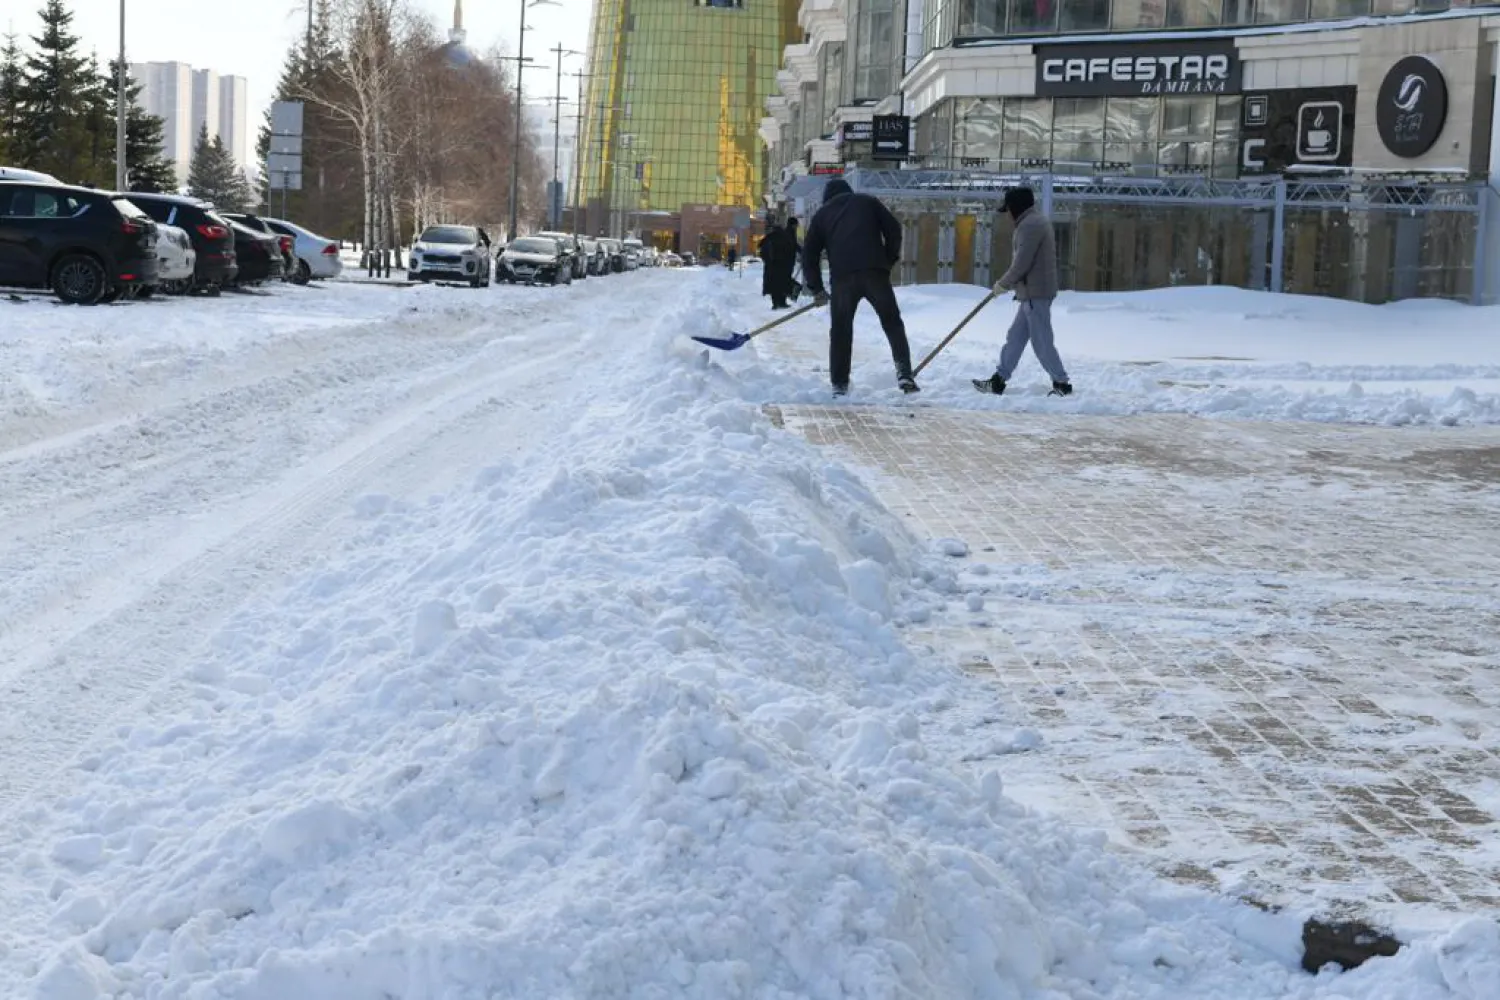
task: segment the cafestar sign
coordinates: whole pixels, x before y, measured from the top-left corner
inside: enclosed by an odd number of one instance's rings
[[[1035,46],[1037,96],[1064,96],[1223,95],[1239,93],[1241,82],[1241,64],[1232,38],[1210,38],[1175,41],[1084,43]]]

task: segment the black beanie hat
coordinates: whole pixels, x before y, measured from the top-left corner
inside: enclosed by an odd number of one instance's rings
[[[1035,195],[1029,187],[1016,187],[1006,191],[1003,202],[1005,210],[1015,219],[1035,205]]]

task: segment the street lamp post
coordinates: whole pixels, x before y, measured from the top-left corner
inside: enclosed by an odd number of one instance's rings
[[[584,80],[592,75],[582,71],[570,74],[578,78],[578,90],[575,135],[575,151],[572,169],[573,175],[573,227],[575,231],[583,231],[584,227],[579,225],[578,218],[581,207],[581,187],[582,167],[585,157],[584,145],[587,141],[584,96]]]
[[[561,94],[562,62],[564,56],[575,56],[583,54],[577,51],[564,48],[560,43],[551,50],[556,56],[556,86],[554,99],[554,138],[553,187],[549,191],[549,223],[555,230],[561,226],[561,213],[562,201],[559,176],[560,136],[560,125],[562,117],[561,105],[565,100]]]
[[[513,154],[509,200],[509,221],[507,242],[515,239],[518,220],[518,204],[523,102],[522,85],[523,73],[527,60],[524,54],[525,32],[529,30],[526,24],[526,10],[542,5],[561,6],[556,0],[523,0],[520,6],[520,28],[518,44],[515,103],[515,133],[513,139]]]
[[[128,184],[126,150],[126,108],[127,90],[125,30],[126,20],[126,0],[120,0],[119,31],[119,46],[116,83],[117,93],[115,190],[124,192]]]

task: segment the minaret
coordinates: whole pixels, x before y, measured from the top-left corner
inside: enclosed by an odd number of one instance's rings
[[[463,24],[462,0],[455,0],[453,26],[450,32],[450,40],[453,45],[463,45],[466,40],[466,34]]]

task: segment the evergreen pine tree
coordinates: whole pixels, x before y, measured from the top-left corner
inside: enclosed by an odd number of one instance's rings
[[[18,37],[12,32],[5,36],[4,45],[0,49],[0,162],[9,164],[20,159],[19,139],[22,68],[22,57]]]
[[[248,181],[218,136],[210,137],[205,124],[201,129],[190,167],[188,186],[189,193],[195,197],[211,202],[223,210],[237,212],[246,210],[254,200]]]
[[[48,0],[40,13],[43,24],[42,34],[33,37],[35,50],[24,59],[18,102],[18,159],[29,168],[55,175],[64,181],[88,180],[93,174],[93,137],[90,133],[91,102],[97,97],[96,74],[90,76],[89,61],[78,53],[78,38],[70,32],[73,16],[60,0]]]
[[[126,147],[129,190],[143,192],[176,192],[178,184],[175,165],[164,154],[163,119],[145,112],[139,99],[142,88],[127,72],[126,91],[127,108]],[[104,81],[108,89],[107,111],[110,127],[108,149],[111,165],[113,161],[118,86],[117,82],[118,60],[111,60],[109,77]]]

